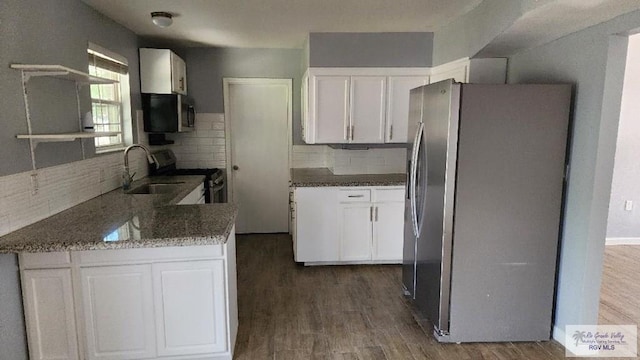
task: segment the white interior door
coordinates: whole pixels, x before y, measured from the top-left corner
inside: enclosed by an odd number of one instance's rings
[[[236,226],[237,233],[265,233],[288,232],[289,145],[291,137],[291,94],[292,84],[290,79],[232,79],[226,78],[224,82],[225,112],[225,120],[227,132],[227,165],[230,200],[240,206]]]

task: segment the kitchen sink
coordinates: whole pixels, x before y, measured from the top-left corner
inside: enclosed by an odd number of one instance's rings
[[[160,183],[144,184],[134,188],[125,192],[128,194],[161,194],[173,192],[175,190],[180,186],[181,182],[174,182],[172,183]]]

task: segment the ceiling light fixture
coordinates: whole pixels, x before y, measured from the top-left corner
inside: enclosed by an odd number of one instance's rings
[[[152,22],[157,26],[163,28],[165,28],[171,25],[173,21],[172,18],[172,14],[167,12],[151,12],[151,14]]]

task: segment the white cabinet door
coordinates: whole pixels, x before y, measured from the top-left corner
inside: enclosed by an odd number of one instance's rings
[[[152,358],[156,356],[155,329],[153,303],[153,288],[150,265],[134,265],[130,266],[113,266],[81,268],[83,307],[84,311],[87,352],[87,359],[95,360],[100,359],[119,360]]]
[[[373,254],[373,260],[397,261],[402,263],[403,251],[404,221],[404,202],[385,202],[385,203],[375,203],[374,218]]]
[[[340,217],[340,261],[358,261],[371,260],[372,224],[372,208],[371,203],[341,203],[339,207]]]
[[[311,143],[312,139],[309,133],[310,128],[309,123],[309,118],[310,120],[309,111],[309,78],[306,72],[302,79],[301,94],[301,128],[302,140],[306,143]]]
[[[350,76],[313,76],[310,91],[311,104],[309,104],[312,112],[314,127],[314,136],[309,143],[343,143],[347,142],[347,126],[349,125],[348,116]]]
[[[27,327],[30,359],[37,360],[73,360],[78,359],[78,349],[74,311],[74,307],[70,269],[48,269],[46,270],[25,270],[22,274],[22,285],[25,298],[25,311]],[[6,331],[12,331],[8,327]]]
[[[353,76],[351,79],[350,107],[351,143],[384,143],[384,137],[385,111],[386,104],[385,100],[386,96],[386,77],[382,76]]]
[[[390,76],[388,79],[387,114],[386,119],[386,132],[385,143],[405,143],[408,141],[407,136],[409,112],[409,100],[410,90],[428,83],[428,76]]]
[[[168,49],[161,49],[139,48],[140,62],[140,71],[141,93],[147,93],[168,94],[172,93],[187,94],[186,64],[184,60]]]
[[[211,260],[184,262],[162,263],[153,265],[153,275],[157,334],[158,356],[188,355],[222,352],[227,351],[226,313],[225,295],[224,260]]]
[[[174,53],[170,51],[171,63],[171,74],[172,88],[173,92],[181,94],[187,94],[186,72],[186,65],[184,61]]]
[[[329,187],[304,187],[295,189],[295,219],[296,223],[295,230],[295,262],[323,262],[339,261],[339,251],[337,226],[338,222],[337,208],[337,188]]]

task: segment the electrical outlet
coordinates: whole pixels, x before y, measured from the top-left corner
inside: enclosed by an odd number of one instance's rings
[[[625,203],[625,211],[632,211],[633,209],[633,201],[631,200],[626,200]]]
[[[38,175],[37,173],[33,173],[30,175],[31,189],[31,193],[32,195],[36,195],[37,194],[39,189]]]

